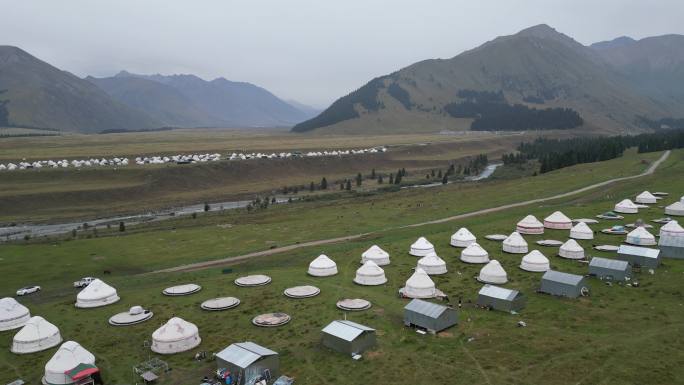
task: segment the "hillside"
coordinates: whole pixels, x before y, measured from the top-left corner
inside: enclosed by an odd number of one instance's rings
[[[321,131],[348,132],[429,131],[469,129],[473,119],[452,116],[445,107],[468,101],[458,96],[461,91],[482,91],[501,92],[507,105],[520,104],[534,110],[551,108],[572,110],[582,116],[584,128],[606,132],[633,132],[643,130],[637,123],[636,116],[641,115],[655,118],[673,115],[683,105],[668,104],[645,95],[625,76],[608,63],[595,50],[585,46],[545,25],[539,25],[510,36],[500,37],[450,59],[436,59],[419,62],[391,74],[375,78],[359,89],[339,99],[317,117],[297,125],[292,130],[301,132],[325,128]]]
[[[637,41],[626,37],[619,38],[609,42],[596,43],[591,46],[602,58],[613,66],[639,88],[641,92],[673,109],[679,108],[680,113],[675,117],[684,117],[684,111],[681,107],[684,103],[684,35],[665,35],[646,38]]]
[[[92,133],[107,130],[134,129],[148,129],[162,126],[161,122],[142,112],[135,110],[115,101],[96,86],[65,71],[60,70],[36,58],[19,48],[10,46],[0,46],[0,90],[5,91],[0,94],[0,109],[6,110],[8,125],[76,131]],[[1,111],[0,119],[4,120],[5,111]]]
[[[249,83],[230,81],[222,78],[206,81],[194,75],[139,75],[123,71],[112,78],[90,79],[119,101],[129,106],[144,110],[159,119],[174,121],[175,125],[187,127],[208,126],[235,126],[256,127],[289,126],[307,119],[309,115],[280,99],[265,89]]]

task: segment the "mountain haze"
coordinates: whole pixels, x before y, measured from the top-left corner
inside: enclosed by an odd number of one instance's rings
[[[148,129],[161,127],[162,123],[145,113],[128,107],[115,101],[96,86],[65,71],[60,70],[34,57],[21,49],[11,46],[0,46],[0,91],[0,100],[8,111],[8,125],[63,130],[67,131],[98,132],[105,130],[138,129]]]
[[[662,98],[656,98],[642,92],[625,73],[618,70],[595,49],[587,47],[544,24],[523,30],[514,35],[499,37],[480,46],[449,59],[437,59],[421,61],[391,74],[375,78],[359,89],[339,99],[317,117],[297,125],[292,130],[300,132],[321,129],[332,132],[432,131],[446,129],[468,129],[472,120],[451,117],[444,107],[459,101],[458,93],[462,90],[501,92],[508,103],[525,105],[531,108],[570,108],[580,113],[587,128],[610,132],[636,132],[644,129],[638,125],[637,116],[660,117],[681,114],[683,104],[670,103]]]

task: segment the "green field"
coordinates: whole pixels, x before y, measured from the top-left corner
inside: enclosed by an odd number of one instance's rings
[[[142,345],[159,325],[175,314],[197,324],[204,342],[197,349],[215,353],[232,342],[251,340],[280,352],[282,370],[304,384],[339,384],[363,381],[381,383],[604,384],[675,384],[684,374],[677,357],[684,345],[681,280],[684,262],[668,260],[654,275],[637,274],[641,287],[606,286],[592,279],[592,296],[575,301],[534,294],[540,276],[517,269],[521,257],[501,253],[500,244],[483,239],[487,233],[509,233],[519,219],[530,212],[541,218],[560,208],[571,217],[589,217],[612,208],[613,203],[646,189],[672,192],[667,204],[684,192],[684,151],[677,151],[651,176],[622,182],[563,199],[440,224],[405,228],[401,226],[564,192],[607,179],[639,173],[660,154],[627,154],[621,159],[572,167],[540,176],[365,195],[351,193],[330,199],[277,206],[258,212],[235,211],[167,221],[129,229],[124,235],[104,233],[97,238],[0,246],[3,277],[0,295],[11,295],[21,284],[42,284],[44,292],[21,300],[35,313],[58,325],[65,339],[74,339],[95,354],[107,383],[132,383],[131,366],[151,355]],[[419,335],[401,326],[403,301],[395,293],[410,275],[417,259],[406,254],[409,246],[420,234],[428,237],[448,264],[449,273],[434,280],[452,299],[474,300],[480,285],[473,279],[480,267],[458,262],[458,250],[448,246],[449,235],[463,225],[472,230],[493,259],[498,259],[510,275],[507,286],[528,294],[528,305],[518,316],[466,307],[460,313],[460,325],[436,337]],[[349,319],[378,328],[378,347],[358,362],[319,347],[320,328],[343,315],[333,306],[338,299],[360,296],[373,302],[372,310],[347,315]],[[234,266],[234,273],[222,275],[220,267],[185,273],[143,273],[162,268],[237,255],[300,242],[370,232],[360,239],[253,259]],[[115,305],[93,310],[74,309],[76,290],[69,285],[83,275],[100,275],[105,268],[114,273],[105,279],[118,289],[121,301]],[[379,287],[362,287],[351,283],[362,252],[375,242],[391,253],[393,263],[385,268],[389,283]],[[20,376],[34,384],[54,350],[19,357],[4,349],[0,355],[0,380],[10,381]],[[189,352],[167,357],[174,372],[161,380],[163,384],[191,384],[210,372],[214,362],[194,363]],[[138,303],[156,312],[152,321],[124,329],[106,325],[108,317]],[[317,279],[306,276],[307,264],[323,251],[337,262],[340,275]],[[249,324],[253,315],[280,310],[293,316],[292,322],[278,329],[260,329]],[[219,313],[206,313],[198,305],[209,297],[235,295],[243,301],[239,308]],[[165,286],[193,281],[204,286],[199,295],[169,299],[160,293]],[[323,290],[318,298],[291,301],[281,294],[286,287],[312,283]],[[237,288],[232,282],[237,276],[257,272],[271,275],[274,283],[260,288]],[[586,273],[586,265],[554,257],[556,249],[540,248],[551,260],[553,268],[574,273]],[[600,235],[597,240],[580,242],[586,246],[604,243],[617,244],[623,237]],[[652,208],[627,219],[661,217],[662,209]],[[567,231],[548,231],[544,238],[566,239]],[[0,342],[9,347],[13,332],[2,332]],[[518,320],[527,321],[527,328],[515,327]],[[542,237],[525,236],[530,243]]]

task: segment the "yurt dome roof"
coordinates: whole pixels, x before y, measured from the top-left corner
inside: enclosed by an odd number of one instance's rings
[[[546,220],[545,221],[556,223],[566,223],[570,222],[571,224],[571,219],[564,214],[560,211],[556,211],[544,219]]]
[[[638,227],[633,230],[627,234],[627,237],[630,238],[651,239],[655,240],[655,237],[643,227]]]
[[[540,251],[535,249],[530,252],[523,257],[523,261],[532,264],[547,264],[549,263],[549,259],[545,256]]]
[[[422,268],[417,268],[410,278],[406,282],[406,287],[410,287],[418,289],[425,289],[434,288],[435,284],[426,272]]]
[[[309,266],[310,268],[325,269],[336,267],[336,263],[326,255],[325,254],[321,254],[320,256],[316,258],[311,262]]]
[[[462,256],[470,256],[479,257],[488,256],[488,252],[481,246],[477,243],[472,243],[472,244],[465,248],[462,252]]]
[[[365,262],[362,266],[357,269],[356,274],[358,275],[371,276],[375,276],[384,275],[384,270],[380,267],[373,261],[370,260]]]
[[[662,226],[660,230],[662,232],[660,233],[665,232],[672,233],[672,235],[684,236],[684,228],[675,220],[673,220]]]
[[[428,241],[425,237],[419,237],[416,242],[414,242],[411,246],[411,248],[416,249],[425,250],[434,248],[433,244]]]
[[[629,199],[625,199],[615,205],[617,206],[615,207],[635,208],[638,208],[638,206],[633,202]]]
[[[507,281],[507,274],[501,265],[497,260],[492,260],[480,270],[479,279],[480,281],[498,283],[503,283]]]
[[[178,317],[173,317],[165,324],[153,332],[152,339],[163,342],[171,342],[183,340],[193,336],[193,335],[198,334],[198,330],[197,326]]]
[[[648,191],[645,191],[637,195],[637,199],[651,199],[655,200],[657,198],[653,194]]]
[[[666,207],[666,209],[671,210],[684,210],[684,203],[683,203],[680,201],[676,202],[674,202],[674,203]]]
[[[28,308],[21,304],[12,297],[6,297],[1,299],[0,300],[0,320],[9,320],[26,316],[29,314]]]
[[[45,366],[45,379],[48,383],[52,382],[50,377],[55,377],[59,379],[64,378],[64,373],[82,363],[85,364],[95,364],[95,358],[93,354],[88,351],[75,341],[68,341],[63,343],[51,359],[47,363]]]
[[[452,239],[462,241],[475,241],[476,237],[466,228],[462,226],[457,232],[452,235]]]
[[[527,243],[523,237],[517,232],[513,232],[503,242],[506,244],[514,246],[520,246],[527,245]]]
[[[516,224],[519,226],[524,227],[531,227],[529,228],[538,227],[543,227],[543,223],[538,220],[534,215],[528,215]]]
[[[42,317],[38,316],[35,316],[30,319],[18,333],[14,336],[14,340],[23,342],[38,341],[52,336],[59,333],[59,329],[53,324],[49,322]]]
[[[593,234],[593,230],[585,223],[583,222],[579,222],[574,226],[572,227],[571,232],[584,233]]]
[[[579,252],[584,250],[580,244],[576,241],[574,239],[570,239],[564,243],[560,248],[567,251]]]
[[[362,254],[362,257],[369,259],[383,259],[389,257],[389,253],[385,251],[377,245],[373,245],[367,250]]]
[[[446,262],[434,253],[430,253],[430,254],[426,256],[419,259],[418,264],[424,266],[442,266],[446,264]]]
[[[117,291],[111,286],[99,279],[94,279],[91,283],[78,293],[77,298],[78,301],[89,301],[96,300],[113,296],[117,296]]]

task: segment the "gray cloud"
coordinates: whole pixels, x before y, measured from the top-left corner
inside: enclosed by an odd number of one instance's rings
[[[684,12],[684,3],[680,0],[610,0],[442,1],[374,0],[316,1],[304,0],[240,1],[218,0],[185,1],[165,0],[124,0],[108,1],[86,0],[0,0],[3,16],[0,25],[0,44],[16,45],[52,64],[79,75],[109,76],[122,69],[143,73],[193,73],[208,79],[221,76],[234,80],[251,82],[269,89],[281,97],[321,106],[358,87],[371,78],[427,58],[448,58],[500,35],[506,35],[535,24],[546,23],[585,44],[625,35],[636,38],[671,33],[684,33],[684,26],[680,19]]]

